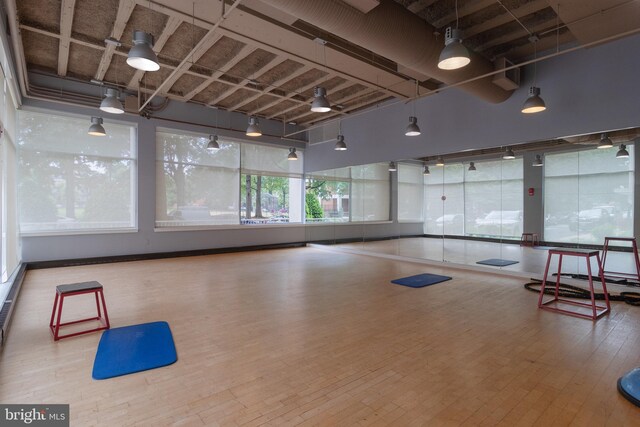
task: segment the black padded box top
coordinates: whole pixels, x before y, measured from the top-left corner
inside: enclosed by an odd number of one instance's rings
[[[61,294],[82,291],[98,289],[102,289],[102,285],[96,281],[92,281],[88,282],[85,282],[69,284],[65,284],[56,286],[57,292]]]

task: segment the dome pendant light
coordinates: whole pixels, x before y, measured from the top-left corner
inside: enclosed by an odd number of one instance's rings
[[[311,111],[323,113],[331,111],[331,106],[326,96],[326,89],[320,86],[314,87],[314,99],[311,105]]]
[[[140,30],[134,30],[133,37],[134,46],[130,50],[126,61],[128,65],[136,69],[144,71],[157,71],[160,67],[157,56],[152,49],[154,43],[154,39],[152,35]]]
[[[456,28],[448,27],[445,34],[445,46],[441,52],[439,57],[438,68],[445,70],[453,70],[462,68],[469,64],[471,60],[467,48],[462,43],[462,31]]]
[[[546,104],[540,96],[540,88],[536,86],[537,72],[537,43],[540,39],[535,33],[529,37],[529,41],[534,44],[534,72],[533,85],[529,89],[528,96],[522,107],[521,112],[525,114],[529,114],[541,112],[546,110]]]
[[[523,105],[521,112],[526,114],[537,113],[546,110],[546,106],[544,100],[540,96],[540,88],[533,86],[531,86],[529,90],[529,94]]]
[[[430,171],[428,165],[426,164],[424,164],[423,171],[423,175],[430,175]]]
[[[417,136],[421,134],[420,128],[417,124],[417,118],[414,116],[410,116],[409,119],[409,123],[406,128],[405,135],[408,136]]]
[[[611,148],[613,147],[613,143],[611,139],[609,138],[607,133],[602,133],[600,142],[599,143],[597,147],[599,149],[604,149]]]
[[[252,137],[258,137],[262,135],[261,128],[260,130],[259,122],[258,118],[254,116],[250,116],[249,119],[249,124],[246,131],[246,135]]]
[[[346,143],[344,141],[344,136],[340,134],[336,137],[337,141],[334,148],[335,151],[346,151],[347,149]]]
[[[505,151],[502,157],[502,159],[506,160],[510,160],[515,159],[515,155],[512,149],[508,147]]]
[[[296,152],[296,148],[292,147],[290,148],[289,149],[289,153],[287,159],[287,160],[292,161],[297,161],[298,159]]]
[[[405,130],[405,136],[417,136],[421,134],[421,131],[418,125],[417,126],[416,108],[415,104],[419,95],[419,83],[417,79],[415,80],[416,88],[416,95],[413,101],[413,115],[409,117],[409,122]]]
[[[217,150],[220,148],[218,140],[218,135],[210,135],[209,138],[209,142],[207,146],[207,149],[210,150]]]
[[[106,136],[106,132],[103,126],[102,127],[103,119],[100,117],[91,117],[91,124],[88,130],[88,134],[94,136]]]
[[[475,163],[474,162],[470,162],[470,164],[468,170],[469,171],[476,171]]]
[[[438,156],[436,160],[436,166],[445,166],[445,164],[444,160],[442,156]]]
[[[118,98],[119,94],[118,90],[113,88],[107,88],[105,97],[102,101],[100,106],[100,110],[108,113],[117,114],[124,114],[124,109],[121,103]]]
[[[393,172],[397,171],[397,167],[395,162],[394,161],[390,161],[392,162],[389,162],[388,170],[389,172]]]
[[[616,158],[627,158],[629,157],[629,153],[626,149],[626,145],[625,144],[621,144],[617,153],[616,154]]]
[[[537,154],[534,161],[532,162],[532,166],[535,167],[542,167],[543,165],[543,161],[541,155]]]

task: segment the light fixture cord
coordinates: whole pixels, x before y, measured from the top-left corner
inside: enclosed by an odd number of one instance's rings
[[[534,75],[533,86],[536,86],[537,78],[537,42],[535,41],[533,42],[534,46]]]
[[[459,1],[455,0],[455,4],[456,22],[456,29],[460,28],[459,27],[458,25],[459,23],[458,4],[458,2]]]
[[[559,29],[560,31],[559,23],[560,5],[559,1],[557,4],[556,19],[556,53],[560,52],[559,51]]]

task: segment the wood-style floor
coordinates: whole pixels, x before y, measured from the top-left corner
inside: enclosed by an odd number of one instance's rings
[[[523,289],[521,280],[310,248],[290,249],[30,271],[23,286],[5,348],[0,354],[0,403],[71,403],[71,426],[256,425],[402,426],[475,425],[576,425],[640,425],[640,410],[618,394],[615,383],[620,375],[640,364],[640,308],[614,302],[612,314],[596,322],[537,310],[537,295]],[[96,280],[103,283],[112,327],[162,320],[170,322],[180,359],[172,366],[101,381],[90,378],[100,332],[54,342],[47,327],[56,284]],[[453,280],[417,290],[390,284],[390,279],[426,272],[453,275]],[[65,316],[80,316],[93,304],[82,296],[65,301]]]

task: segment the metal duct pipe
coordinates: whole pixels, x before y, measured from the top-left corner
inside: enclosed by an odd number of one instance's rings
[[[435,29],[419,17],[392,0],[382,0],[380,4],[369,12],[365,14],[339,0],[262,0],[263,2],[382,56],[448,84],[453,84],[480,75],[495,71],[492,63],[479,55],[471,52],[471,64],[459,70],[440,70],[437,65],[439,55],[444,46],[444,36],[439,39],[434,35]],[[489,102],[498,103],[508,99],[512,92],[494,85],[489,77],[463,85],[460,88]]]

